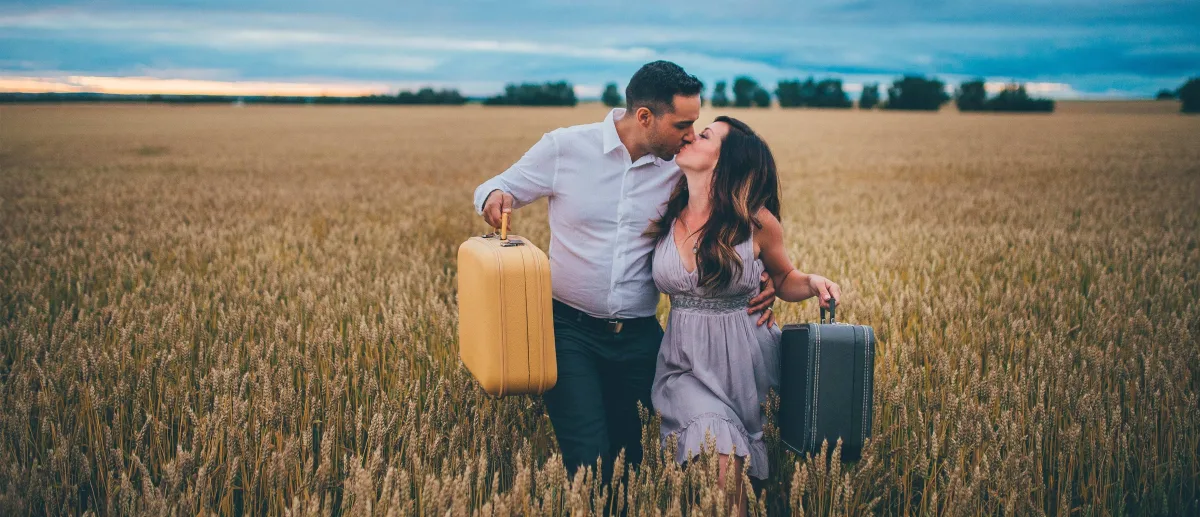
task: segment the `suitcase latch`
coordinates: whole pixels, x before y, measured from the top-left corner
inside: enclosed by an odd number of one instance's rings
[[[524,245],[524,242],[518,239],[511,239],[501,241],[501,247],[509,247],[520,246]],[[499,238],[499,232],[492,232],[481,235],[482,238],[487,239]]]

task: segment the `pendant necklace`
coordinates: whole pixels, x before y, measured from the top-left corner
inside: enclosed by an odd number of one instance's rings
[[[682,213],[679,218],[685,229],[685,232],[687,232],[687,237],[684,241],[691,239],[693,233],[690,229]],[[698,243],[699,245],[698,238],[692,247],[692,252],[694,255],[698,253]]]

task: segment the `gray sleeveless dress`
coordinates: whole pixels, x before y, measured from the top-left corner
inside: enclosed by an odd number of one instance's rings
[[[675,243],[673,223],[668,234],[658,242],[653,257],[653,278],[659,290],[671,298],[671,310],[657,361],[656,373],[652,388],[652,404],[662,417],[662,445],[672,433],[678,437],[677,461],[682,463],[700,454],[707,433],[716,439],[716,453],[731,454],[750,458],[749,476],[765,480],[768,473],[767,456],[763,436],[764,413],[761,406],[770,388],[779,386],[779,345],[782,332],[778,326],[755,325],[759,316],[746,313],[748,300],[759,292],[763,263],[753,257],[753,237],[735,247],[743,263],[742,274],[727,286],[715,292],[705,292],[697,286],[699,274],[685,269]]]

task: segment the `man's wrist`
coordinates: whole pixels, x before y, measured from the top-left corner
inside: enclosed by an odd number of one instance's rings
[[[484,202],[484,206],[486,206],[491,196],[498,192],[501,192],[503,196],[503,190],[499,188],[498,188],[491,190],[485,198]]]
[[[487,205],[488,202],[492,194],[502,189],[496,188],[488,192],[488,193],[484,198],[478,207],[476,207],[479,214],[482,214]]]

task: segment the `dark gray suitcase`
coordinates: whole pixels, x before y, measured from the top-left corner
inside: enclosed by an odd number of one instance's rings
[[[862,447],[872,428],[875,340],[871,326],[836,323],[836,300],[830,300],[829,318],[827,323],[825,311],[822,307],[820,323],[784,325],[781,342],[781,373],[779,418],[781,437],[785,445],[798,454],[819,452],[823,440],[827,440],[831,453],[839,436],[843,441],[841,457],[845,462],[860,459]]]

